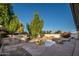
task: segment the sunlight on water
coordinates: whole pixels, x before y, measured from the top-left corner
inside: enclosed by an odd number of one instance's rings
[[[57,43],[55,41],[47,40],[45,42],[45,46],[51,46]]]

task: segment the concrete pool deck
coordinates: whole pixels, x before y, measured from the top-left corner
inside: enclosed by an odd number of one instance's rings
[[[64,44],[56,44],[49,47],[43,46],[38,46],[33,44],[27,43],[25,43],[27,44],[22,47],[34,56],[72,56],[73,55],[74,47],[75,49],[75,44],[76,40],[71,40],[71,42],[64,42]]]
[[[42,46],[34,44],[35,43],[23,43],[18,45],[8,46],[4,47],[4,52],[8,52],[9,53],[13,51],[16,51],[16,54],[19,55],[17,52],[17,48],[19,47],[23,49],[22,50],[20,48],[20,50],[18,49],[19,52],[23,52],[21,51],[23,50],[27,52],[21,53],[23,54],[20,53],[20,55],[28,56],[32,56],[30,55],[35,56],[79,56],[79,40],[75,39],[71,39],[70,41],[66,42],[65,42],[62,44],[57,44],[47,47],[43,45]],[[10,55],[12,55],[11,53]],[[14,55],[14,54],[13,53],[13,55]]]

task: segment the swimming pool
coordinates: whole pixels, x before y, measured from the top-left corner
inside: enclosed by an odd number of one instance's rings
[[[56,44],[56,42],[51,40],[46,40],[44,43],[44,45],[48,47],[48,46],[52,46],[52,45]]]

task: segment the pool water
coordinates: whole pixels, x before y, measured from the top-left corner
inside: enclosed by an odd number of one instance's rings
[[[44,43],[44,45],[48,47],[48,46],[52,46],[52,45],[56,44],[56,42],[51,40],[46,40]]]

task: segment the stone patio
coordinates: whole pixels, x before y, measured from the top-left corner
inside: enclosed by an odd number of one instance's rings
[[[12,56],[32,56],[30,55],[35,56],[79,56],[79,40],[78,40],[74,38],[74,39],[69,40],[71,41],[67,41],[62,44],[57,44],[47,47],[43,45],[42,46],[34,44],[35,43],[23,43],[15,45],[7,46],[4,47],[3,52],[6,53],[10,53],[6,55],[9,56],[7,55]]]

